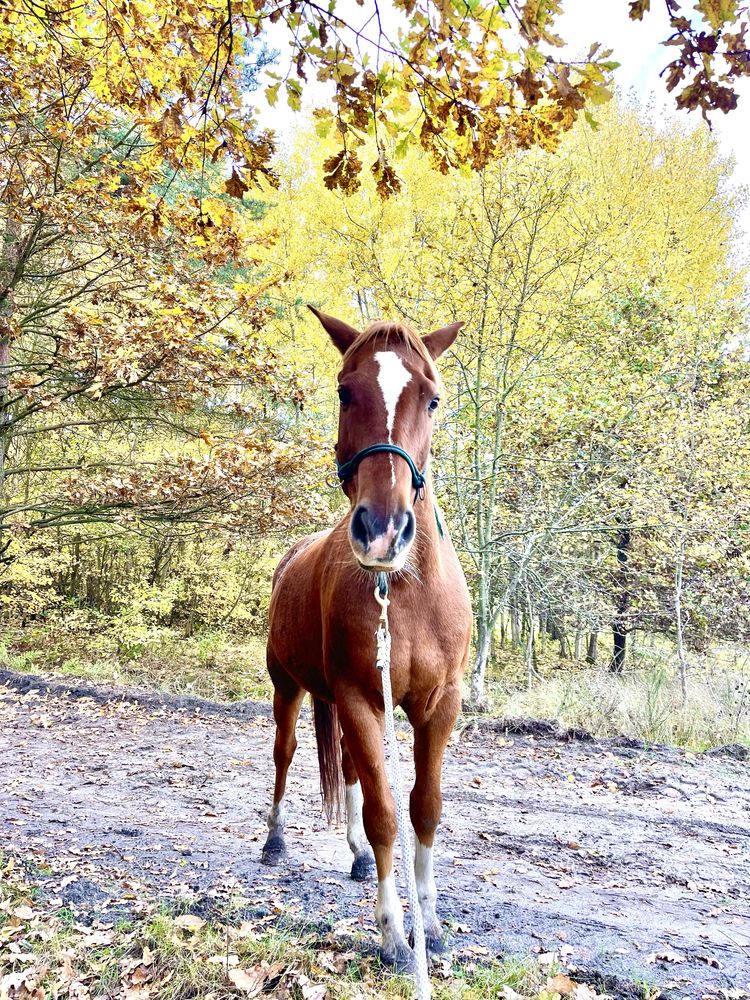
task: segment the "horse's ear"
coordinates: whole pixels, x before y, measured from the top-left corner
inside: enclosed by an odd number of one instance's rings
[[[433,359],[437,359],[441,355],[453,344],[459,331],[464,324],[464,321],[460,321],[434,331],[424,336],[422,340]]]
[[[343,356],[361,332],[339,319],[320,311],[311,305],[307,307],[313,312],[329,335],[334,344]]]

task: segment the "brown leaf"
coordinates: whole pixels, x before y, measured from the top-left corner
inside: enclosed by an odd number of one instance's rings
[[[546,985],[546,990],[556,992],[564,996],[572,994],[575,989],[577,984],[564,974],[559,974],[548,979]]]
[[[250,969],[229,969],[228,978],[236,988],[251,997],[256,996],[262,991],[266,982],[271,979],[276,977],[283,968],[283,963],[275,963],[271,965],[264,961]]]
[[[677,964],[685,961],[685,957],[679,953],[666,950],[662,951],[656,952],[649,956],[646,960],[649,964],[653,964],[657,962],[664,962]]]
[[[225,183],[225,189],[226,193],[235,198],[242,199],[244,194],[249,188],[235,168],[233,167],[231,177]]]

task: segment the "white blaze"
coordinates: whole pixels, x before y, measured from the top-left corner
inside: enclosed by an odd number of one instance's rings
[[[286,822],[286,805],[283,797],[279,802],[272,805],[267,817],[267,825],[270,830],[283,829]]]
[[[397,405],[404,388],[411,380],[411,374],[407,369],[398,355],[392,351],[375,352],[375,358],[379,365],[378,382],[383,396],[386,413],[386,427],[388,435],[388,442],[393,443],[392,437]],[[395,486],[395,472],[392,454],[390,457],[392,486]]]

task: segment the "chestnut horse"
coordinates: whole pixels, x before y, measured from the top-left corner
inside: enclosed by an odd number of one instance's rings
[[[303,538],[284,556],[275,573],[271,602],[267,662],[274,689],[276,779],[262,860],[273,865],[284,857],[284,798],[287,772],[296,748],[295,727],[305,691],[312,694],[323,798],[329,822],[338,811],[344,781],[348,843],[354,855],[352,878],[369,878],[375,864],[378,882],[376,917],[382,933],[382,960],[405,969],[415,960],[405,938],[403,914],[393,875],[393,845],[397,833],[395,806],[387,778],[383,749],[384,709],[381,675],[377,672],[375,635],[380,610],[373,596],[376,573],[388,572],[392,645],[391,674],[394,705],[402,706],[414,730],[415,783],[410,796],[410,814],[415,836],[415,871],[428,948],[439,952],[441,943],[433,868],[433,843],[441,812],[441,768],[444,751],[460,708],[462,677],[467,660],[471,626],[470,600],[464,574],[435,505],[428,466],[434,414],[439,404],[439,378],[434,362],[453,342],[462,324],[458,322],[422,337],[402,323],[377,322],[362,332],[333,317],[313,310],[343,356],[338,388],[340,403],[337,466],[351,509],[334,529]]]

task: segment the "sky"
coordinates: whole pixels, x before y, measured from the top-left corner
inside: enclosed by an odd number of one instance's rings
[[[671,51],[660,44],[670,34],[665,5],[657,2],[641,22],[632,22],[628,16],[629,0],[563,0],[563,13],[556,23],[557,31],[567,42],[565,49],[555,51],[574,58],[584,55],[595,40],[614,52],[611,58],[621,64],[614,74],[616,86],[625,94],[633,93],[641,104],[653,106],[656,120],[682,119],[697,124],[701,121],[698,112],[687,113],[676,109],[673,94],[668,94],[659,73],[670,60]],[[750,187],[750,78],[739,85],[740,100],[737,109],[727,115],[717,111],[712,117],[712,127],[722,155],[735,160],[734,180],[737,185]],[[274,110],[260,108],[262,124],[274,128],[282,140],[290,135],[300,119],[284,107],[282,98]],[[268,44],[282,53],[282,65],[286,54],[288,41],[285,28],[277,23],[267,37]],[[314,85],[307,90],[306,104],[324,104],[328,95]],[[739,220],[739,229],[750,234],[750,198]],[[359,11],[361,21],[370,4],[369,0],[360,8],[343,0],[340,7]],[[387,0],[381,0],[380,6],[387,26]],[[686,11],[692,5],[685,3]]]
[[[699,113],[680,111],[675,107],[674,93],[669,94],[659,73],[670,60],[671,50],[660,44],[671,33],[664,5],[657,3],[641,22],[631,21],[628,15],[629,4],[624,0],[564,0],[564,13],[558,23],[560,36],[568,40],[567,54],[574,56],[586,51],[591,40],[600,41],[605,47],[613,50],[612,58],[621,64],[615,72],[616,85],[626,94],[632,92],[642,104],[653,104],[657,120],[677,119],[699,124]],[[719,112],[712,115],[712,127],[722,155],[735,159],[734,181],[739,185],[750,187],[750,79],[744,79],[737,88],[740,95],[738,107],[727,115]],[[740,228],[750,234],[750,203],[739,219]]]

